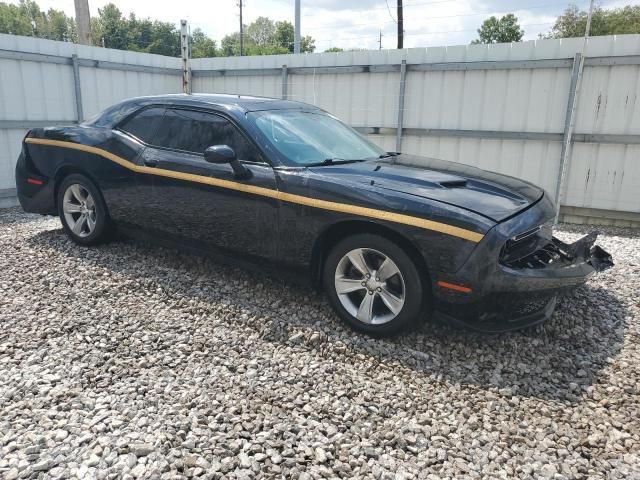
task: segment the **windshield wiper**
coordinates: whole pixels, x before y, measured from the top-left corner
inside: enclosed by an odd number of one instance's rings
[[[321,166],[334,165],[353,163],[367,161],[364,159],[348,159],[332,158],[328,158],[320,162],[317,162],[304,165],[307,167]]]
[[[386,152],[384,154],[378,155],[380,156],[378,158],[382,159],[391,157],[398,156],[402,153],[398,152]]]

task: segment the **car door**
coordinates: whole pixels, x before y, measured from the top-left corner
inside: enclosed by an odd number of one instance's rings
[[[249,138],[228,117],[209,111],[168,107],[151,143],[141,155],[145,170],[140,179],[140,189],[150,194],[145,199],[145,209],[148,213],[148,224],[152,229],[175,238],[191,241],[197,247],[213,247],[260,258],[275,259],[277,254],[278,220],[278,201],[275,197],[276,181],[273,169]],[[212,145],[226,145],[233,148],[239,161],[250,173],[240,179],[236,176],[230,164],[217,164],[206,162],[203,151]]]
[[[145,201],[150,195],[150,183],[145,190],[144,182],[140,183],[140,174],[134,170],[142,165],[141,153],[145,150],[145,145],[152,141],[155,132],[164,117],[165,106],[151,106],[142,109],[126,119],[112,132],[108,146],[108,150],[132,164],[132,168],[126,171],[126,175],[121,177],[110,175],[104,175],[101,184],[102,191],[108,205],[110,217],[119,224],[139,227],[145,225],[148,221],[148,214],[146,210]]]

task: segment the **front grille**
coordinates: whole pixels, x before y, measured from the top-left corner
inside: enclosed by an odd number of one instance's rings
[[[486,332],[497,332],[520,328],[535,324],[545,320],[550,314],[555,305],[558,292],[510,292],[490,294],[479,302],[472,304],[453,304],[445,303],[438,306],[439,311],[470,328]]]
[[[521,269],[528,268],[532,269],[548,267],[553,264],[558,265],[571,261],[573,257],[570,253],[562,249],[558,242],[553,241],[545,244],[531,253],[515,259],[503,263],[505,266],[516,269]]]
[[[551,264],[557,263],[566,258],[567,252],[563,251],[561,247],[561,242],[556,241],[552,235],[552,226],[549,222],[527,230],[515,235],[506,242],[500,254],[500,263],[511,268],[543,268],[547,267]]]
[[[509,323],[518,320],[525,316],[533,314],[542,311],[555,294],[535,292],[529,292],[523,293],[511,292],[507,294],[493,294],[488,296],[484,301],[477,319],[478,323],[500,321]]]

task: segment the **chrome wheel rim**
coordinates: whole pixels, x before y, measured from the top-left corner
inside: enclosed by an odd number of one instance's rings
[[[346,253],[337,264],[335,275],[335,290],[342,305],[348,313],[362,323],[378,325],[390,322],[399,314],[404,305],[406,293],[404,278],[395,262],[385,254],[374,249],[358,248]]]
[[[95,230],[96,224],[96,215],[95,202],[91,194],[86,188],[79,184],[72,184],[65,190],[63,198],[63,212],[67,225],[76,236],[81,237],[87,237]]]

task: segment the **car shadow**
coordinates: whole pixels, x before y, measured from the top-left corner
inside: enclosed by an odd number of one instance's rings
[[[245,324],[256,330],[264,340],[317,350],[319,354],[365,355],[388,367],[403,366],[424,377],[425,381],[442,382],[495,390],[499,395],[542,398],[572,403],[580,401],[582,395],[594,383],[605,366],[620,351],[624,337],[627,306],[606,289],[588,284],[561,298],[551,321],[522,331],[491,335],[477,333],[440,324],[426,323],[413,331],[390,339],[376,339],[354,332],[337,319],[321,294],[309,287],[271,276],[256,278],[256,274],[221,264],[209,258],[170,250],[143,242],[126,239],[89,249],[75,245],[59,230],[48,230],[28,238],[33,247],[55,250],[74,260],[108,269],[126,278],[139,278],[143,271],[146,282],[161,286],[166,295],[202,302],[206,308],[225,304],[250,315],[238,315],[226,321]],[[238,299],[231,284],[258,285],[268,302],[247,296]],[[190,280],[182,283],[174,281],[181,275]]]

